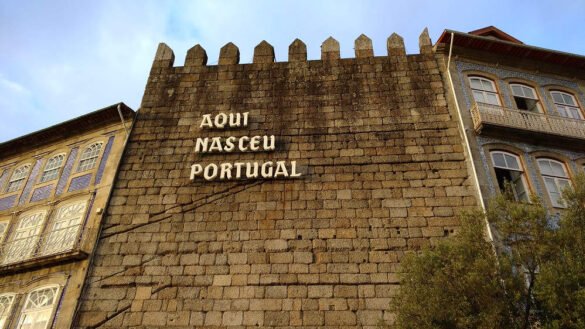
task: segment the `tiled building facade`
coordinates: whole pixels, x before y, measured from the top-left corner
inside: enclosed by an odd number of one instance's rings
[[[0,328],[67,328],[71,325],[88,268],[90,256],[93,252],[101,221],[125,142],[127,133],[133,121],[134,111],[120,103],[4,143],[0,144]],[[126,127],[121,123],[121,115],[124,119]]]
[[[450,108],[460,120],[460,128],[467,145],[466,149],[472,175],[476,177],[479,195],[484,204],[503,189],[506,181],[510,182],[516,199],[526,200],[533,194],[541,198],[549,207],[552,213],[562,211],[564,206],[560,196],[563,188],[571,183],[572,177],[583,172],[585,163],[585,57],[526,45],[497,28],[490,27],[467,33],[446,30],[435,45],[445,83],[449,91]]]

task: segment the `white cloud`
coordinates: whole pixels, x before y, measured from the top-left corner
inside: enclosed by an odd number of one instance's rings
[[[466,31],[489,25],[495,25],[530,44],[547,47],[547,36],[552,48],[579,53],[585,52],[582,41],[585,31],[577,24],[584,5],[570,5],[570,1],[562,5],[573,8],[559,24],[547,21],[547,30],[542,30],[542,18],[550,8],[530,4],[530,14],[518,20],[515,13],[526,5],[519,1],[517,10],[503,0],[471,4],[463,1],[441,3],[425,0],[397,4],[393,1],[308,0],[204,1],[179,0],[175,1],[118,1],[112,0],[88,2],[57,0],[48,2],[7,0],[0,2],[0,43],[4,45],[0,57],[0,142],[71,118],[122,100],[136,110],[139,105],[158,42],[165,42],[175,51],[176,65],[182,65],[187,50],[199,42],[207,51],[210,64],[217,63],[219,49],[227,42],[234,42],[240,49],[242,63],[252,62],[253,47],[265,39],[274,46],[277,60],[286,61],[289,44],[297,37],[307,44],[309,59],[319,59],[320,44],[330,35],[339,40],[343,57],[353,57],[353,41],[363,32],[373,40],[375,55],[384,55],[387,37],[394,31],[404,36],[408,52],[417,52],[419,34],[426,25],[435,38],[446,28]],[[560,40],[570,40],[559,45]],[[501,11],[504,6],[510,10]]]
[[[0,93],[4,93],[25,94],[30,94],[30,93],[25,87],[18,83],[14,81],[9,80],[5,78],[0,74],[0,89]]]

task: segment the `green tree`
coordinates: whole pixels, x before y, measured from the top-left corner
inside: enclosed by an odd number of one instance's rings
[[[543,264],[537,277],[537,284],[535,288],[535,298],[539,303],[539,307],[541,311],[541,323],[544,328],[558,329],[563,328],[585,328],[585,176],[581,175],[576,180],[574,188],[566,191],[564,195],[567,208],[559,220],[558,229],[552,237],[550,255],[548,261]]]
[[[554,227],[551,222],[546,209],[538,198],[532,198],[531,203],[521,202],[515,202],[510,187],[506,193],[497,197],[491,202],[487,212],[487,217],[494,230],[498,262],[494,265],[499,268],[500,280],[503,286],[512,324],[511,328],[528,329],[538,322],[536,307],[537,302],[534,298],[534,294],[539,270],[553,255],[551,251],[551,239],[554,234]]]
[[[475,212],[462,216],[461,221],[461,229],[457,235],[443,241],[433,248],[425,250],[418,254],[411,253],[405,256],[402,261],[401,289],[393,305],[397,311],[396,326],[402,329],[417,329],[510,328],[507,305],[503,287],[500,283],[495,257],[490,244],[483,235],[483,213]]]
[[[461,216],[461,231],[455,236],[441,241],[437,246],[406,255],[403,259],[401,288],[392,306],[397,313],[395,328],[403,329],[480,328],[512,328],[525,329],[534,327],[557,329],[585,328],[585,177],[581,176],[576,179],[575,186],[564,194],[567,207],[558,218],[551,216],[539,200],[534,198],[530,203],[514,202],[509,194],[505,193],[491,201],[487,214],[478,211]],[[486,241],[484,232],[486,215],[495,235],[496,244]]]

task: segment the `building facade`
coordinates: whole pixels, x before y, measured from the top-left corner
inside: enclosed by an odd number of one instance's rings
[[[585,158],[585,57],[526,45],[517,39],[494,27],[489,27],[467,33],[445,30],[436,44],[435,48],[449,94],[450,107],[458,118],[466,147],[470,171],[478,187],[479,198],[484,205],[496,194],[501,192],[509,181],[515,200],[528,201],[532,194],[540,197],[553,213],[562,211],[564,205],[561,196],[562,189],[571,184],[572,177],[584,170]]]
[[[175,66],[172,49],[160,44],[149,77],[139,115],[129,139],[82,298],[75,328],[232,328],[282,327],[375,328],[381,320],[392,321],[389,304],[398,287],[399,261],[403,255],[451,234],[458,228],[457,212],[477,206],[456,122],[448,110],[444,86],[427,30],[419,37],[420,54],[406,55],[402,38],[394,33],[387,41],[387,55],[374,56],[371,40],[362,35],[355,41],[355,58],[340,59],[339,43],[330,37],[321,45],[321,60],[307,61],[306,45],[298,39],[290,45],[288,62],[274,62],[274,48],[264,41],[255,48],[253,63],[239,64],[239,49],[231,43],[221,48],[218,65],[208,65],[205,50],[198,45],[188,51],[184,66]]]
[[[94,250],[102,218],[129,130],[134,119],[134,111],[120,103],[4,143],[0,144],[0,328],[70,328],[73,320],[91,256]]]
[[[137,121],[132,110],[120,103],[0,145],[0,328],[245,328],[270,327],[377,328],[380,321],[393,322],[390,303],[399,286],[400,257],[457,232],[459,212],[485,205],[509,183],[515,199],[526,202],[533,194],[542,198],[553,214],[564,209],[561,192],[585,166],[585,57],[530,46],[494,27],[465,33],[446,30],[433,47],[426,31],[419,37],[420,54],[406,54],[402,38],[394,34],[387,40],[387,55],[374,56],[371,40],[362,34],[355,42],[355,58],[340,58],[339,43],[331,37],[321,45],[321,60],[307,61],[306,45],[297,39],[290,45],[288,62],[275,62],[274,48],[263,40],[254,50],[253,64],[239,64],[239,49],[230,42],[220,50],[218,65],[207,65],[206,51],[198,45],[188,50],[184,66],[175,66],[173,51],[162,43],[156,52]]]

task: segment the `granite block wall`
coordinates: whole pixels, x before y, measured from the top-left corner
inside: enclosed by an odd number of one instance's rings
[[[406,55],[401,37],[394,34],[388,40],[388,56],[374,57],[370,40],[364,36],[356,39],[356,58],[340,59],[338,42],[331,38],[322,45],[322,60],[306,61],[306,46],[298,39],[290,45],[288,62],[274,62],[274,50],[266,41],[257,46],[252,64],[239,64],[239,50],[231,43],[222,48],[218,66],[206,66],[206,52],[198,45],[189,50],[184,66],[174,66],[173,50],[161,43],[156,55],[135,126],[131,134],[105,218],[102,231],[76,319],[76,328],[257,328],[312,327],[335,328],[375,328],[380,320],[392,321],[389,303],[399,287],[398,276],[400,259],[406,252],[417,250],[452,233],[458,226],[457,212],[476,205],[466,168],[457,124],[449,114],[442,81],[426,30],[420,37],[420,54]],[[297,161],[300,178],[222,180],[189,179],[192,164],[279,160]],[[271,152],[196,153],[194,149],[197,137],[275,135],[277,147]],[[245,127],[217,130],[200,128],[203,114],[249,112],[249,124]]]

